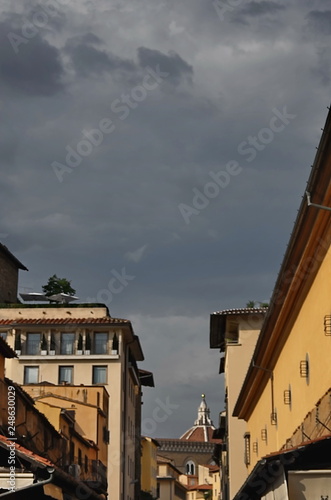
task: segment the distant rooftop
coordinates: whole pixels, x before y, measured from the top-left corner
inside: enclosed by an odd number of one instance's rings
[[[224,315],[235,315],[240,314],[265,313],[268,311],[268,307],[251,308],[245,307],[247,308],[241,308],[227,309],[219,311],[217,311],[211,314]]]
[[[72,303],[68,304],[60,303],[51,303],[47,304],[43,303],[34,304],[28,303],[16,303],[10,304],[4,303],[0,303],[0,309],[7,309],[12,308],[10,309],[27,308],[27,309],[34,308],[84,308],[99,307],[103,307],[108,309],[106,305],[102,303]]]
[[[5,319],[0,319],[0,325],[40,325],[53,325],[74,324],[72,325],[81,324],[126,324],[130,325],[131,324],[129,320],[109,317],[99,318],[90,317],[88,318],[72,318],[27,318]]]

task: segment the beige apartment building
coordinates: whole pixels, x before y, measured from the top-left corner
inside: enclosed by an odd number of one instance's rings
[[[0,306],[0,334],[17,353],[19,358],[8,359],[6,376],[18,383],[24,385],[26,390],[33,394],[38,384],[50,383],[57,385],[80,386],[83,393],[83,386],[104,386],[109,396],[109,407],[107,427],[104,431],[104,438],[109,442],[107,466],[108,491],[110,499],[135,500],[140,488],[140,439],[141,385],[153,386],[153,375],[149,372],[140,372],[136,364],[144,359],[138,336],[135,335],[130,320],[111,318],[106,306],[86,304],[55,304],[39,305],[12,304]],[[39,407],[45,404],[38,393]],[[100,393],[96,391],[93,397],[97,398]],[[98,405],[102,403],[96,400],[93,404]]]
[[[174,461],[170,458],[158,455],[157,458],[157,498],[160,500],[187,500],[187,488],[181,481],[181,473],[174,464]]]
[[[215,433],[215,437],[221,438],[224,442],[221,460],[222,478],[222,496],[223,500],[232,499],[247,477],[247,469],[243,459],[245,451],[244,442],[244,437],[246,430],[246,423],[233,416],[233,411],[249,365],[267,309],[263,308],[245,308],[241,309],[230,309],[212,313],[210,319],[210,348],[217,349],[226,354],[220,359],[220,373],[224,373],[225,393],[225,413],[220,414],[220,426]]]
[[[187,489],[186,500],[221,500],[220,483],[220,467],[216,465],[198,465],[197,474],[192,482],[193,476],[181,476],[181,481],[186,485]]]

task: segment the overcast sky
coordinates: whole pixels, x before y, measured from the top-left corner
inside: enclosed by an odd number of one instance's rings
[[[223,406],[223,378],[218,375],[219,352],[209,350],[209,313],[220,309],[245,306],[248,300],[267,301],[270,297],[316,151],[330,100],[330,59],[331,13],[329,0],[291,0],[259,1],[233,0],[41,0],[1,0],[0,53],[1,169],[2,177],[0,239],[30,270],[20,273],[20,291],[39,291],[52,273],[70,279],[81,300],[106,302],[112,316],[130,319],[141,340],[146,360],[139,366],[154,372],[156,389],[144,389],[144,431],[158,437],[178,437],[193,424],[202,391],[206,394],[214,422]],[[173,406],[164,422],[151,425],[154,408],[168,399]]]

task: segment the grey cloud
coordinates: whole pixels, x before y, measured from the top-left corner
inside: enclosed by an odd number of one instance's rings
[[[325,86],[329,86],[331,79],[331,71],[330,56],[330,52],[329,47],[321,47],[317,49],[317,62],[313,67],[311,71],[313,75],[317,77],[320,82]]]
[[[310,41],[314,46],[316,55],[316,61],[311,70],[312,74],[319,79],[320,82],[325,86],[329,85],[331,78],[330,49],[331,21],[331,10],[313,10],[308,13],[306,17],[307,24],[304,28],[304,37],[306,41]]]
[[[24,38],[21,33],[20,29],[23,24],[23,18],[21,26],[18,22],[18,18],[14,23],[3,21],[0,25],[0,76],[2,84],[13,90],[24,94],[50,96],[55,94],[64,89],[63,81],[64,73],[59,50],[42,37],[38,30],[32,38]],[[22,41],[18,46],[16,40]],[[14,38],[18,36],[20,39]],[[16,47],[16,54],[14,48]]]
[[[324,35],[328,36],[331,35],[331,10],[327,10],[323,11],[313,10],[307,14],[308,27],[310,30],[318,35]]]
[[[138,50],[138,57],[139,63],[142,68],[149,66],[153,68],[159,66],[161,71],[169,74],[167,81],[171,80],[174,85],[179,85],[182,80],[192,84],[193,71],[193,67],[190,65],[175,52],[170,50],[169,55],[167,55],[157,50],[153,50],[145,47],[140,47]]]
[[[320,69],[329,68],[327,39],[312,38],[313,31],[303,40],[304,28],[317,17],[305,17],[313,9],[307,0],[288,2],[288,10],[272,8],[254,16],[247,12],[244,18],[250,25],[234,24],[231,16],[250,6],[252,14],[257,2],[244,1],[220,21],[211,2],[197,0],[131,0],[114,9],[115,1],[99,0],[92,13],[86,14],[84,2],[70,2],[58,31],[48,28],[19,48],[22,53],[35,43],[58,47],[52,54],[69,65],[75,53],[77,66],[66,92],[57,92],[41,100],[35,98],[40,80],[45,80],[44,67],[37,67],[32,96],[27,92],[13,93],[7,82],[2,84],[0,136],[2,184],[0,232],[8,235],[5,243],[30,270],[20,275],[20,286],[38,291],[52,273],[69,277],[82,301],[107,288],[113,268],[135,277],[121,293],[113,296],[109,306],[111,315],[133,319],[135,331],[141,338],[146,360],[143,366],[155,372],[156,388],[145,397],[144,411],[153,410],[154,398],[171,396],[174,403],[181,400],[181,408],[165,426],[160,424],[156,434],[177,436],[192,424],[201,391],[218,392],[222,384],[218,376],[218,359],[213,362],[210,356],[220,354],[208,351],[208,319],[211,311],[244,305],[249,299],[269,300],[306,182],[329,104],[329,87],[323,83]],[[116,128],[59,183],[51,167],[53,160],[65,163],[67,144],[75,149],[84,138],[82,131],[96,129],[103,118],[112,119]],[[251,163],[238,153],[238,144],[268,125],[273,107],[284,108],[299,116],[269,144],[265,144]],[[243,170],[186,224],[178,208],[180,202],[193,206],[194,188],[202,193],[213,172],[223,171],[229,160],[237,160]],[[171,74],[161,86],[149,91],[142,102],[136,102],[124,120],[111,109],[111,102],[143,81],[146,65]],[[195,376],[191,353],[202,361]],[[20,26],[11,19],[6,24],[20,33]],[[185,29],[175,33],[168,29],[171,24]],[[15,5],[23,9],[28,0],[16,0]],[[219,411],[222,398],[217,396],[214,408]],[[194,77],[194,85],[182,87]],[[314,9],[324,8],[315,0]],[[172,354],[179,351],[174,362]]]
[[[121,71],[130,72],[135,70],[135,66],[133,62],[121,58],[105,50],[102,50],[95,47],[103,44],[101,39],[92,33],[84,34],[86,35],[73,37],[68,40],[65,47],[66,51],[70,54],[73,65],[77,74],[81,76],[87,76],[91,74],[99,75],[105,72]]]
[[[260,2],[252,1],[244,4],[246,5],[241,9],[242,14],[253,17],[266,15],[269,14],[273,14],[285,9],[285,6],[276,2],[272,1],[262,1]]]
[[[265,23],[271,19],[274,23],[278,13],[285,9],[285,6],[273,1],[266,1],[257,2],[257,1],[246,2],[241,6],[234,9],[230,16],[232,22],[245,25],[249,25],[254,19],[263,21]]]

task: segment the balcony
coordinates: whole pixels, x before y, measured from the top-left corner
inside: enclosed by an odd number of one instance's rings
[[[92,489],[98,492],[103,492],[107,491],[107,467],[99,460],[88,459],[87,457],[77,456],[79,457],[72,457],[72,463],[63,467],[64,471],[76,478],[82,481],[86,484]]]
[[[47,333],[27,333],[21,341],[21,334],[18,334],[19,340],[15,341],[15,349],[20,359],[42,359],[46,356],[50,356],[54,359],[64,359],[80,357],[84,359],[91,355],[97,359],[107,358],[111,357],[115,359],[119,358],[119,343],[116,334],[110,339],[107,333],[95,333],[89,334],[83,337],[80,333],[56,333],[50,335]]]

